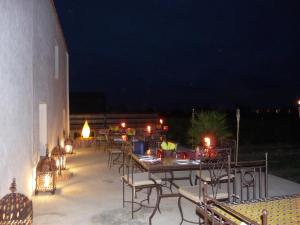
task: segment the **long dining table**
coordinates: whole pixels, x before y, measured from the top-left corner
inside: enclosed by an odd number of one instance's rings
[[[145,160],[139,155],[133,154],[132,152],[131,157],[136,163],[140,168],[149,173],[149,178],[151,173],[168,173],[172,176],[168,178],[162,178],[163,181],[170,182],[170,188],[171,192],[165,193],[167,192],[160,192],[157,197],[157,201],[153,211],[150,217],[150,221],[155,214],[159,208],[160,201],[162,198],[179,197],[179,193],[173,193],[171,187],[174,186],[177,188],[179,187],[173,182],[176,180],[184,180],[182,179],[189,180],[191,176],[182,177],[178,178],[174,177],[174,176],[173,172],[178,171],[189,171],[198,170],[200,166],[200,161],[198,160],[181,159],[177,159],[174,157],[167,157],[151,161]]]
[[[157,201],[152,214],[151,214],[150,218],[152,218],[155,214],[159,208],[160,200],[163,198],[175,197],[179,197],[179,193],[173,193],[171,187],[174,186],[177,188],[179,188],[177,184],[173,181],[180,180],[191,180],[191,175],[184,177],[180,177],[178,178],[174,176],[174,172],[179,171],[191,171],[200,169],[200,161],[198,160],[180,159],[176,159],[176,157],[167,157],[159,159],[154,157],[154,160],[143,160],[143,156],[131,153],[131,157],[141,169],[149,173],[149,179],[151,173],[169,173],[170,177],[161,178],[162,180],[170,183],[170,188],[171,192],[161,192],[157,198]],[[265,160],[261,160],[257,161],[253,161],[234,163],[236,162],[231,162],[231,168],[243,168],[256,166],[258,167],[262,166],[267,166]],[[265,193],[264,197],[268,196],[267,174],[268,174],[266,169],[265,184]],[[205,163],[202,162],[201,169],[206,169]],[[261,169],[259,169],[259,173],[261,177]]]

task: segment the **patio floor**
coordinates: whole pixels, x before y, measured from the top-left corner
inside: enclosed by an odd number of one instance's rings
[[[120,175],[116,166],[110,169],[107,166],[107,155],[102,151],[91,148],[81,148],[76,150],[76,154],[72,155],[68,157],[68,168],[73,174],[72,178],[57,185],[57,189],[55,195],[47,194],[40,194],[33,197],[34,221],[34,225],[123,225],[127,224],[134,225],[148,225],[148,217],[151,213],[152,209],[144,209],[136,213],[134,219],[131,219],[130,208],[129,204],[123,210],[122,205],[122,185]],[[177,203],[177,198],[162,199],[161,206],[161,214],[157,213],[152,221],[154,225],[174,225],[179,224],[180,218]],[[300,184],[295,183],[275,176],[269,175],[269,195],[273,196],[298,193],[300,192]],[[185,215],[192,219],[196,219],[195,210],[195,206],[188,202],[184,202]],[[128,191],[127,198],[131,197]]]

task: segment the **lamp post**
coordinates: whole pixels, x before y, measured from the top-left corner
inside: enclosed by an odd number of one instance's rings
[[[195,142],[194,144],[195,139],[194,134],[194,126],[195,114],[195,110],[193,107],[192,112],[192,125],[191,123],[192,129],[192,149],[196,148],[195,147]]]
[[[236,145],[235,158],[235,164],[237,164],[238,160],[239,143],[239,131],[240,115],[240,110],[239,107],[236,111],[237,127],[236,141]]]
[[[298,110],[299,120],[300,118],[300,100],[298,100]]]

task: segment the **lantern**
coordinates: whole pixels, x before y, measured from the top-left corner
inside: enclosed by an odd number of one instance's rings
[[[58,168],[58,174],[61,175],[61,170],[65,170],[66,168],[66,160],[65,151],[59,144],[59,138],[58,141],[57,146],[55,146],[51,153],[51,157],[55,160],[57,168]]]
[[[71,138],[66,138],[64,142],[65,148],[66,153],[71,154],[73,154],[73,142]]]
[[[0,224],[11,225],[15,224],[16,225],[32,225],[33,223],[33,210],[32,201],[29,200],[25,195],[18,193],[16,193],[16,183],[14,178],[10,188],[11,193],[4,196],[0,201]]]
[[[38,194],[38,192],[50,192],[54,195],[56,188],[56,171],[57,169],[55,160],[50,157],[49,155],[48,146],[46,149],[46,156],[38,163],[36,173],[36,187],[35,194]]]
[[[89,138],[90,134],[90,128],[88,124],[87,120],[86,120],[83,127],[82,132],[82,137],[85,138]]]

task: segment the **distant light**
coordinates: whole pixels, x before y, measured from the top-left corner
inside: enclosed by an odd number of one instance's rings
[[[298,100],[298,105],[300,105],[300,100]]]
[[[163,123],[163,119],[160,119],[159,121],[162,126]]]
[[[147,129],[148,133],[151,133],[151,126],[149,125],[148,124]]]
[[[126,127],[126,123],[124,122],[121,123],[122,128],[125,128]]]

